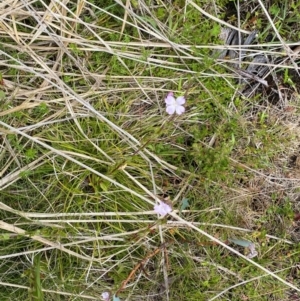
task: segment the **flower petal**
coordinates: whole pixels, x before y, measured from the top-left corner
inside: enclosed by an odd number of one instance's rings
[[[176,104],[176,100],[175,99],[172,95],[168,95],[165,99],[165,103],[168,105],[175,105]]]
[[[251,243],[248,247],[251,253],[254,253],[256,251],[255,248],[255,244],[253,243]]]
[[[101,295],[102,299],[105,301],[109,301],[110,296],[109,292],[103,292]]]
[[[181,106],[177,106],[176,108],[176,112],[179,116],[180,115],[185,112],[185,107]]]
[[[247,258],[251,259],[257,256],[258,254],[259,253],[255,250],[254,252],[250,252],[247,256]]]
[[[154,208],[154,210],[155,212],[163,217],[172,211],[172,208],[167,204],[163,202],[159,202],[161,203],[155,205]]]
[[[176,107],[174,105],[170,105],[166,107],[166,112],[170,115],[174,114],[175,112]]]
[[[179,96],[178,98],[177,96],[176,102],[178,105],[182,105],[185,104],[186,101],[184,96]]]
[[[250,253],[246,256],[251,259],[252,258],[256,257],[258,254],[258,253],[255,248],[255,244],[253,243],[251,243],[248,247],[248,248],[250,251]]]

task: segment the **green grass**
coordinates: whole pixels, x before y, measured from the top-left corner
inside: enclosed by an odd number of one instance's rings
[[[298,204],[299,186],[298,138],[299,108],[299,78],[295,69],[299,61],[297,56],[286,57],[284,47],[299,41],[299,7],[295,1],[273,1],[270,7],[260,1],[241,2],[239,8],[230,0],[207,1],[82,1],[50,1],[16,2],[13,14],[5,4],[0,4],[2,20],[0,50],[2,65],[0,77],[0,250],[0,300],[101,300],[102,292],[110,292],[110,300],[210,300],[295,300],[300,291],[298,270],[299,246]],[[249,58],[258,52],[268,56],[272,72],[268,79],[270,89],[259,89],[251,98],[241,95],[237,76],[229,58],[219,60],[216,52],[226,49],[219,35],[225,21],[228,26],[239,27],[244,31],[258,30],[258,43],[247,48]],[[186,112],[180,116],[167,116],[164,100],[169,91],[186,96]],[[173,212],[160,220],[152,209],[158,199],[172,205]],[[259,256],[247,259],[248,249],[229,242],[230,238],[254,243]]]

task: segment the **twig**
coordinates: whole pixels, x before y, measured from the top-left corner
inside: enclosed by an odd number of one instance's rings
[[[143,266],[145,262],[154,256],[161,251],[161,250],[166,248],[166,243],[163,244],[148,255],[141,261],[135,266],[128,276],[122,283],[120,287],[117,291],[115,295],[117,296],[125,287],[129,281],[133,278],[137,270]]]

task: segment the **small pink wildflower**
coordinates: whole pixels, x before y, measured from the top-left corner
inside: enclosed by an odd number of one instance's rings
[[[101,294],[102,300],[107,301],[109,301],[110,297],[110,296],[109,292],[104,292]]]
[[[172,211],[172,208],[167,204],[163,202],[159,202],[161,203],[155,205],[154,207],[154,211],[158,214],[162,216],[160,217],[163,217]]]
[[[186,101],[184,96],[180,96],[175,99],[173,92],[169,92],[166,98],[165,99],[166,107],[166,111],[169,115],[173,115],[175,112],[179,115],[180,115],[185,112],[185,107],[182,105],[184,105]]]

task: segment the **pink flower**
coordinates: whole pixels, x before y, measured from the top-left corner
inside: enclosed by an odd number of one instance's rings
[[[109,292],[104,292],[101,294],[102,300],[107,301],[109,301],[110,297],[110,296]]]
[[[185,112],[185,108],[183,105],[186,101],[184,96],[180,96],[175,99],[173,92],[169,92],[166,98],[165,99],[166,107],[166,111],[169,115],[173,115],[175,112],[179,115],[180,115]]]
[[[172,208],[167,204],[163,202],[159,202],[161,203],[155,205],[154,207],[154,211],[158,214],[162,216],[160,217],[163,217],[172,211]]]

